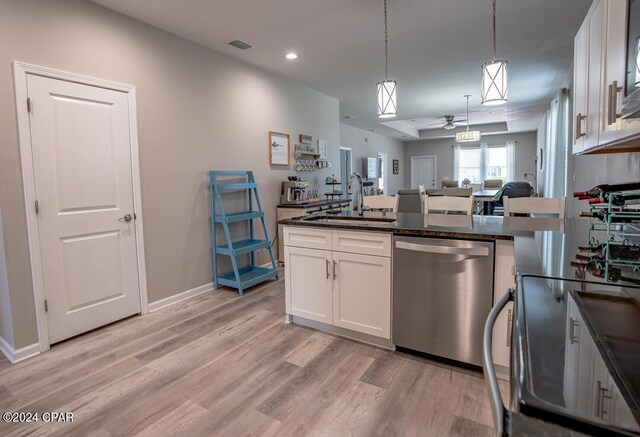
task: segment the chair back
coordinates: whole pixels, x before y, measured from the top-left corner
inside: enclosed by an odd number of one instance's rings
[[[425,196],[424,202],[425,206],[425,213],[438,212],[448,213],[450,212],[459,213],[467,215],[471,215],[473,211],[474,197],[472,196],[465,197],[449,196]]]
[[[397,210],[397,196],[379,195],[375,196],[364,196],[363,200],[365,208],[372,210],[386,210],[394,212],[398,211]]]
[[[417,189],[413,189],[411,190],[399,190],[397,196],[397,203],[396,212],[403,213],[424,213],[423,196],[420,195],[420,191]]]
[[[467,197],[471,196],[473,192],[473,188],[459,188],[455,187],[453,188],[445,187],[444,190],[444,195],[446,196],[463,197]]]
[[[459,187],[459,181],[457,180],[443,180],[442,183],[442,188],[452,188]]]
[[[503,181],[500,179],[485,179],[483,183],[483,189],[501,189],[503,185]]]
[[[533,188],[529,182],[523,181],[516,182],[507,182],[494,197],[493,201],[497,203],[501,206],[503,206],[503,197],[507,196],[512,199],[519,197],[530,197],[533,193]]]
[[[507,196],[503,197],[504,213],[504,217],[509,217],[512,213],[535,214],[557,214],[561,218],[565,218],[566,201],[566,197],[556,198],[544,198],[538,197],[516,198],[511,199]]]

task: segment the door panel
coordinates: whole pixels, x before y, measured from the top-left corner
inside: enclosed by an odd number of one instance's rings
[[[287,313],[293,315],[328,324],[333,324],[332,307],[332,255],[330,251],[285,246],[285,254],[286,278],[285,285]],[[293,294],[292,290],[297,290]]]
[[[432,157],[414,157],[411,162],[412,168],[412,172],[411,176],[412,180],[412,189],[417,189],[419,185],[423,185],[427,188],[435,188],[435,159]]]
[[[44,291],[48,304],[47,312],[50,342],[56,342],[140,312],[140,296],[134,222],[118,220],[128,214],[133,217],[133,196],[128,101],[126,93],[48,78],[28,75],[28,92],[33,108],[30,116],[36,196],[40,209],[38,216]]]

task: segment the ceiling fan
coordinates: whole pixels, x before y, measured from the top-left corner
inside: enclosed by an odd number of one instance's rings
[[[444,126],[442,122],[429,124],[428,126],[440,126],[440,127],[445,129],[446,130],[451,130],[459,126],[464,124],[465,121],[466,123],[466,119],[460,120],[455,120],[455,116],[453,115],[446,115],[441,117],[444,119]]]

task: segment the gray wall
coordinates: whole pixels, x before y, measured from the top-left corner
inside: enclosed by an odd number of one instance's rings
[[[403,188],[403,162],[404,158],[403,145],[401,141],[383,136],[378,134],[341,124],[340,127],[340,145],[346,147],[352,148],[352,157],[353,169],[366,176],[363,172],[363,159],[367,157],[373,157],[380,153],[387,153],[388,161],[388,187],[385,194],[395,194],[398,190]],[[394,175],[392,169],[392,162],[394,158],[400,161],[400,174]],[[336,170],[336,174],[339,174],[339,170]]]
[[[293,144],[301,133],[328,140],[330,161],[339,162],[339,101],[287,79],[253,67],[91,3],[78,0],[5,0],[0,3],[0,106],[0,200],[3,212],[4,244],[13,317],[14,346],[18,348],[37,342],[37,337],[18,146],[11,61],[17,60],[134,85],[137,93],[141,178],[149,302],[208,283],[212,280],[208,210],[208,192],[206,172],[211,169],[252,169],[256,175],[272,239],[276,229],[275,206],[279,199],[279,182],[293,171],[287,168],[269,166],[267,136],[269,129],[289,133]],[[0,315],[7,298],[0,292]],[[3,329],[0,334],[9,341],[12,337]],[[313,184],[322,174],[311,174]]]
[[[0,336],[12,345],[14,344],[13,327],[9,292],[8,275],[5,254],[3,249],[4,245],[4,238],[2,226],[2,212],[0,207]]]
[[[411,156],[435,155],[437,162],[437,175],[436,186],[440,188],[443,178],[453,179],[454,175],[453,163],[454,159],[453,146],[456,142],[452,139],[439,139],[435,140],[425,140],[405,143],[404,158],[404,187],[411,188]],[[482,142],[490,145],[495,144],[504,144],[508,141],[515,141],[514,160],[515,158],[514,168],[516,180],[524,180],[524,172],[533,173],[535,169],[536,143],[536,132],[526,132],[500,135],[487,135],[482,137]]]

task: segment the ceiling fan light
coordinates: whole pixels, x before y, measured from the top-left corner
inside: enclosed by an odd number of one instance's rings
[[[377,114],[379,118],[392,118],[397,116],[397,82],[393,80],[385,80],[377,83]]]
[[[482,65],[482,105],[500,105],[508,102],[508,94],[507,71],[508,61],[500,60],[496,60]]]
[[[446,124],[442,127],[446,130],[450,130],[455,129],[456,126],[452,123],[450,122]]]
[[[471,131],[467,130],[465,131],[457,132],[455,135],[456,142],[460,143],[469,142],[476,142],[480,141],[481,136],[481,132],[479,131]]]

